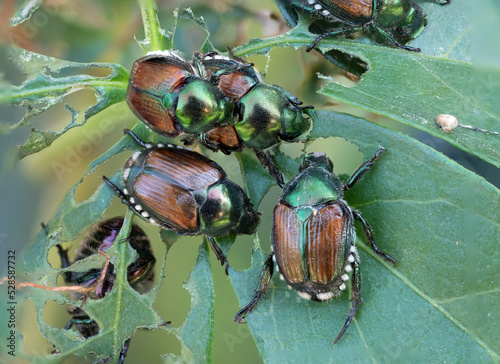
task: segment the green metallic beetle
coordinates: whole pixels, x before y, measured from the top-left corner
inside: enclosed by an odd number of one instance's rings
[[[376,40],[395,48],[400,48],[412,51],[421,51],[405,44],[419,36],[427,24],[427,20],[421,8],[410,0],[277,0],[278,6],[285,19],[292,27],[298,23],[297,11],[303,12],[312,19],[310,29],[314,34],[320,34],[308,48],[308,52],[315,47],[319,41],[326,37],[351,34],[360,31],[365,31],[373,35]],[[452,0],[436,1],[443,5],[447,5]]]
[[[204,133],[218,126],[223,126],[236,122],[235,107],[234,103],[229,100],[217,86],[199,77],[193,66],[173,52],[167,51],[163,52],[153,52],[135,62],[131,72],[127,94],[127,102],[132,110],[145,124],[158,133],[171,137],[176,136],[183,132],[195,134]]]
[[[127,279],[132,288],[141,294],[150,290],[153,285],[155,260],[148,237],[140,227],[133,224],[127,241],[138,254],[137,258],[127,267]],[[113,244],[123,224],[123,218],[116,217],[103,221],[95,226],[81,243],[75,254],[74,262],[70,262],[68,255],[68,250],[63,249],[60,245],[56,245],[61,261],[62,268],[67,268],[76,262],[98,253],[99,248],[104,252]],[[68,330],[74,326],[85,339],[99,334],[99,325],[80,308],[75,306],[70,308],[68,312],[72,318],[64,328]],[[102,269],[93,269],[85,272],[66,271],[63,275],[65,282],[76,285],[89,286],[95,283],[101,275]],[[99,285],[93,296],[97,299],[102,298],[112,290],[116,276],[114,272],[114,267],[111,263],[106,273],[103,283]],[[123,363],[131,339],[127,339],[120,353],[119,363]]]
[[[248,197],[238,185],[229,180],[223,169],[215,162],[195,152],[172,145],[145,143],[129,130],[125,130],[143,150],[138,151],[127,161],[123,174],[124,190],[120,189],[105,177],[102,178],[118,195],[126,205],[147,222],[155,224],[166,230],[170,230],[182,235],[206,235],[212,249],[222,264],[226,264],[226,274],[228,267],[226,258],[214,238],[231,234],[254,234],[260,221],[260,214],[254,210]]]
[[[352,187],[370,168],[374,162],[385,149],[381,147],[374,156],[360,166],[345,184],[333,172],[333,162],[323,153],[317,152],[306,155],[301,165],[299,174],[285,185],[277,205],[274,210],[272,226],[272,244],[273,252],[264,264],[258,289],[250,303],[236,314],[234,320],[238,323],[244,322],[245,315],[255,308],[260,298],[265,292],[273,274],[273,266],[277,264],[276,269],[291,288],[297,291],[300,297],[317,301],[325,301],[341,293],[346,287],[345,283],[349,278],[348,273],[352,271],[352,305],[345,324],[333,343],[334,345],[344,334],[356,313],[360,300],[361,278],[359,257],[356,247],[356,233],[354,227],[354,218],[360,221],[373,251],[384,259],[394,264],[395,260],[378,249],[373,238],[373,230],[358,210],[352,210],[343,199],[344,192]]]
[[[214,52],[204,53],[196,53],[193,62],[203,78],[209,79],[221,89],[223,93],[236,103],[238,116],[236,123],[223,127],[216,128],[200,136],[202,143],[210,149],[228,154],[233,151],[240,151],[244,148],[265,149],[278,143],[282,140],[293,141],[308,130],[310,126],[310,120],[302,114],[304,110],[313,106],[301,106],[302,102],[285,90],[277,86],[264,84],[252,65],[233,55],[227,57]]]

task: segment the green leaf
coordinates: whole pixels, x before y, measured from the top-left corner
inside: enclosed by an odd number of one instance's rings
[[[260,163],[250,150],[245,150],[241,153],[237,153],[236,156],[240,162],[241,170],[246,188],[245,190],[255,208],[258,207],[262,199],[267,192],[275,183],[274,179],[269,174],[266,169],[264,169]]]
[[[182,347],[180,359],[173,356],[168,362],[177,362],[182,359],[182,362],[209,363],[213,363],[213,348],[214,322],[214,309],[215,297],[209,259],[208,244],[204,238],[205,243],[200,246],[197,262],[184,286],[189,292],[191,296],[191,307],[186,319],[180,328],[174,331],[181,342]]]
[[[175,33],[177,20],[177,12],[174,12],[174,22],[170,31],[165,31],[160,25],[158,17],[158,12],[155,0],[139,0],[144,27],[145,39],[138,42],[145,52],[158,51],[171,49],[173,46],[173,38]]]
[[[376,165],[346,196],[349,203],[360,210],[373,226],[379,247],[399,260],[396,269],[380,260],[365,244],[358,225],[358,246],[361,252],[364,302],[347,333],[334,348],[331,343],[344,323],[349,307],[349,297],[347,293],[330,302],[319,303],[302,300],[275,277],[265,297],[247,319],[264,360],[269,362],[327,360],[416,361],[499,361],[500,317],[496,308],[500,297],[499,258],[495,248],[499,239],[499,191],[480,178],[438,153],[407,137],[347,115],[314,111],[310,113],[314,120],[311,138],[342,137],[357,145],[367,159],[381,144],[388,148]],[[449,7],[438,7],[430,1],[422,5],[429,16],[429,27],[413,44],[424,49],[420,55],[355,40],[324,39],[320,44],[321,50],[340,49],[366,60],[370,68],[359,84],[351,88],[342,87],[329,79],[323,93],[425,130],[489,161],[498,166],[499,137],[457,128],[450,134],[445,134],[432,124],[436,113],[453,113],[463,123],[499,132],[497,99],[500,72],[496,66],[472,68],[469,57],[469,30],[462,3],[454,1]],[[72,355],[85,356],[94,351],[98,359],[115,361],[123,342],[139,327],[155,328],[163,322],[151,308],[163,279],[147,295],[139,295],[127,285],[124,269],[134,256],[126,243],[110,250],[111,259],[121,273],[114,291],[103,299],[90,302],[84,308],[102,327],[101,334],[84,341],[72,331],[53,328],[42,319],[42,311],[48,298],[60,303],[76,303],[60,293],[31,289],[26,291],[34,303],[41,332],[60,349],[60,354],[28,358],[32,361],[51,362]],[[0,85],[0,101],[27,106],[28,111],[20,125],[61,101],[64,96],[83,87],[95,89],[99,103],[85,111],[84,120],[108,106],[125,98],[128,74],[121,66],[111,64],[67,62],[15,49],[22,70],[27,69],[28,78],[21,86],[10,90]],[[48,223],[49,234],[40,233],[22,258],[30,281],[54,286],[63,270],[53,269],[46,260],[49,249],[57,243],[73,240],[101,218],[115,195],[110,189],[101,185],[89,199],[76,204],[75,191],[85,177],[114,155],[135,147],[126,137],[91,164],[80,181],[71,188]],[[213,362],[214,316],[214,293],[207,246],[202,244],[197,262],[185,286],[193,299],[186,321],[178,329],[162,328],[175,334],[181,342],[181,355],[175,361]],[[171,31],[167,32],[160,27],[155,1],[140,0],[145,29],[144,50],[171,49],[178,17],[191,19],[207,31],[203,52],[213,49],[203,18],[197,18],[188,10],[176,15]],[[246,188],[253,204],[257,207],[274,182],[249,150],[238,155]],[[306,47],[316,38],[301,25],[285,35],[266,39],[255,39],[233,51],[235,55],[264,54],[279,46]],[[252,297],[265,255],[256,236],[251,269],[243,272],[229,271],[242,306]],[[21,153],[27,155],[47,147],[69,127],[77,126],[78,111],[66,106],[72,120],[62,132],[42,131],[34,128]],[[297,173],[299,160],[293,160],[275,148],[272,155],[288,180]],[[104,259],[94,255],[72,267],[82,271],[102,266]],[[86,68],[111,68],[109,77],[86,76]],[[156,139],[140,124],[133,129],[144,140]],[[82,72],[75,75],[57,77],[57,73],[75,69]],[[24,5],[25,14],[32,13],[40,3],[32,2],[33,6]],[[234,238],[224,238],[223,251],[228,249]],[[470,76],[471,83],[462,80],[464,72]],[[110,178],[120,186],[119,175]],[[332,157],[336,162],[344,157],[339,154]]]
[[[42,333],[58,350],[60,354],[29,358],[41,362],[50,362],[63,359],[72,355],[86,357],[91,353],[96,354],[96,359],[116,361],[125,340],[131,337],[136,328],[159,328],[164,322],[151,307],[157,296],[164,278],[165,262],[159,274],[160,280],[151,291],[141,295],[131,288],[127,281],[126,268],[135,258],[136,252],[127,244],[115,244],[105,252],[109,254],[118,274],[112,292],[99,300],[88,300],[83,308],[87,314],[99,324],[101,330],[98,335],[83,340],[75,331],[61,329],[50,326],[42,318],[42,312],[47,300],[51,299],[61,304],[68,303],[79,306],[79,301],[74,301],[58,292],[39,290],[23,299],[31,299],[35,306],[38,324]],[[75,191],[85,177],[94,172],[96,168],[118,153],[136,147],[131,138],[125,137],[105,153],[90,164],[80,181],[71,188],[60,203],[54,215],[46,224],[47,232],[40,232],[22,257],[24,280],[54,287],[57,283],[58,276],[68,269],[53,269],[47,260],[49,249],[59,243],[73,240],[79,236],[89,227],[101,219],[111,201],[117,195],[104,184],[88,199],[79,203],[75,203]],[[176,335],[181,342],[182,350],[180,359],[190,362],[213,362],[214,294],[207,245],[203,244],[200,248],[199,258],[185,286],[192,297],[191,308],[183,325],[177,329],[161,326]],[[95,255],[71,265],[71,271],[87,271],[95,268],[100,269],[104,263],[104,257]],[[140,122],[132,130],[147,141],[151,134]],[[130,221],[126,220],[120,234],[116,239],[122,241],[128,234]],[[234,241],[233,237],[223,244],[227,248]],[[122,182],[115,176],[110,179],[118,185]]]
[[[97,103],[87,108],[84,113],[82,122],[78,123],[78,112],[66,104],[66,108],[71,116],[71,121],[60,131],[42,131],[32,127],[28,141],[19,149],[21,158],[39,151],[51,145],[53,141],[70,129],[84,124],[87,119],[108,107],[125,99],[129,73],[120,65],[108,63],[82,63],[66,61],[38,54],[17,48],[11,48],[11,59],[22,72],[28,76],[20,86],[4,87],[0,92],[0,103],[9,103],[27,108],[23,119],[11,127],[16,128],[28,123],[31,118],[38,115],[63,101],[64,97],[83,89],[92,89],[96,94]],[[85,73],[88,69],[109,69],[110,73],[106,76],[92,76]],[[58,75],[60,72],[64,74],[69,71],[75,74],[66,75]]]
[[[500,293],[500,256],[496,254],[500,228],[500,192],[484,180],[428,147],[408,137],[375,125],[363,119],[343,114],[313,111],[314,122],[311,138],[341,137],[354,143],[368,160],[381,144],[388,148],[375,165],[345,196],[352,207],[360,210],[373,227],[379,248],[398,260],[396,268],[376,256],[362,239],[358,239],[361,261],[363,303],[347,332],[334,348],[332,342],[344,324],[349,308],[349,295],[345,293],[330,301],[321,303],[301,299],[276,276],[255,310],[246,317],[265,362],[297,362],[305,360],[326,361],[334,357],[346,361],[352,360],[429,362],[462,361],[492,362],[500,360],[500,315],[497,309]],[[253,254],[252,268],[243,272],[231,272],[231,277],[242,307],[248,303],[257,287],[261,266],[265,257],[258,247]],[[362,237],[361,226],[357,226],[358,236]],[[332,156],[335,163],[342,155]]]

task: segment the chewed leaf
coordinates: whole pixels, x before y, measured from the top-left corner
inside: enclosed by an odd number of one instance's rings
[[[141,7],[142,18],[144,25],[145,38],[142,40],[137,40],[142,49],[146,52],[158,51],[171,49],[173,46],[173,38],[175,33],[178,15],[176,10],[174,13],[174,21],[170,31],[167,31],[161,27],[158,17],[158,13],[155,2],[150,0],[141,0],[139,3]]]
[[[37,315],[38,324],[43,335],[50,339],[57,350],[57,354],[51,354],[42,359],[51,362],[76,355],[82,357],[87,357],[91,352],[102,361],[117,362],[125,341],[130,338],[137,328],[154,329],[165,323],[151,307],[156,297],[156,288],[149,292],[140,295],[127,283],[127,266],[135,259],[136,253],[129,244],[114,244],[106,251],[115,267],[116,277],[113,282],[113,290],[103,298],[97,300],[87,299],[82,307],[85,313],[99,325],[99,333],[85,340],[75,331],[52,327],[43,321],[42,314],[46,299],[50,296],[45,291],[39,292],[33,298]],[[126,238],[130,224],[130,218],[115,240],[121,241]],[[73,303],[65,297],[50,297],[60,302]],[[103,267],[101,265],[93,268]],[[160,276],[164,275],[160,271]]]
[[[205,30],[207,36],[200,50],[200,51],[205,52],[216,51],[215,47],[213,45],[210,41],[209,39],[210,35],[210,32],[206,23],[203,17],[195,17],[195,16],[190,8],[186,8],[188,9],[182,9],[180,16],[181,19],[187,19],[191,20],[201,27],[201,28]]]
[[[28,140],[20,149],[20,156],[24,157],[37,152],[47,147],[62,134],[74,127],[82,125],[92,116],[113,104],[125,100],[128,77],[128,72],[120,65],[108,63],[82,63],[66,61],[38,54],[17,48],[11,48],[11,59],[26,76],[26,80],[19,86],[12,87],[0,93],[0,102],[21,106],[27,109],[23,119],[11,127],[19,127],[28,122],[31,118],[44,112],[63,101],[64,97],[83,89],[95,90],[97,103],[85,109],[82,123],[76,122],[80,111],[72,109],[69,105],[65,106],[72,118],[61,131],[42,131],[32,127],[32,131]],[[92,76],[84,72],[88,69],[95,69],[97,68],[109,69],[110,73],[106,76]],[[59,75],[63,72],[70,75]]]
[[[127,244],[113,244],[106,252],[109,256],[116,275],[113,285],[113,290],[102,299],[88,299],[82,308],[99,326],[100,330],[98,334],[85,340],[75,331],[58,328],[48,325],[41,316],[48,299],[53,300],[61,304],[81,305],[69,297],[58,292],[32,288],[26,291],[35,307],[38,324],[42,333],[56,348],[59,353],[35,358],[42,362],[51,362],[75,355],[85,357],[93,352],[99,360],[116,362],[125,341],[132,336],[137,327],[152,329],[161,326],[164,322],[152,307],[164,278],[164,262],[161,269],[157,267],[158,283],[150,291],[140,295],[129,285],[127,277],[127,268],[136,256],[136,252]],[[71,241],[82,235],[87,228],[100,220],[116,194],[103,183],[93,195],[86,200],[79,202],[75,201],[75,191],[85,177],[94,172],[97,167],[123,150],[130,149],[133,143],[126,136],[100,157],[93,161],[79,181],[69,189],[52,217],[46,224],[46,231],[40,231],[23,255],[22,266],[25,276],[23,280],[53,287],[57,286],[57,279],[64,270],[52,268],[47,259],[50,248],[59,243]],[[74,271],[87,271],[91,269],[101,269],[104,264],[103,256],[91,256],[74,264]],[[125,241],[130,227],[132,213],[129,212],[122,230],[114,241]]]
[[[174,332],[181,342],[182,347],[181,352],[181,358],[175,358],[185,362],[205,363],[213,361],[214,310],[215,296],[212,276],[209,259],[208,245],[206,242],[200,246],[197,262],[184,286],[189,292],[191,296],[191,307],[186,319],[180,328],[175,330]]]
[[[10,22],[12,26],[16,26],[30,19],[31,16],[38,7],[42,4],[42,0],[25,0],[23,4],[18,10],[14,16],[10,19]]]

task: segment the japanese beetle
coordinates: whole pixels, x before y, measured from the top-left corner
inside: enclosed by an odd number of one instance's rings
[[[412,51],[421,51],[405,44],[419,36],[427,24],[425,15],[420,7],[410,0],[356,0],[352,1],[344,0],[277,0],[278,6],[285,19],[290,25],[295,26],[298,21],[297,11],[303,12],[312,19],[310,29],[314,34],[320,34],[312,44],[308,47],[307,51],[313,49],[321,39],[330,36],[351,34],[360,31],[364,31],[375,36],[375,40],[395,48],[400,48]],[[449,4],[451,0],[444,1],[436,0],[443,5]]]
[[[223,127],[218,127],[199,136],[201,142],[210,149],[228,154],[233,151],[240,151],[244,148],[265,149],[278,143],[282,140],[291,141],[305,133],[310,128],[310,119],[303,115],[304,110],[313,106],[301,106],[302,102],[285,90],[277,86],[273,86],[263,83],[257,72],[252,68],[253,64],[248,63],[233,55],[229,58],[214,52],[204,53],[195,53],[194,62],[203,77],[208,78],[236,103],[238,116],[236,123]]]
[[[140,227],[133,224],[127,241],[139,256],[127,268],[128,283],[138,292],[142,294],[152,288],[154,277],[154,266],[156,261],[151,248],[148,237]],[[82,242],[75,254],[74,262],[69,262],[68,251],[57,245],[58,252],[61,260],[62,268],[66,268],[78,261],[98,253],[99,249],[106,251],[114,242],[123,224],[123,218],[116,217],[104,221],[96,225]],[[69,330],[74,326],[85,339],[99,334],[99,325],[92,319],[79,307],[72,307],[68,311],[72,318],[64,328]],[[84,272],[78,272],[66,271],[63,275],[65,282],[76,285],[89,286],[96,282],[102,274],[102,269],[94,269]],[[110,263],[103,282],[93,294],[93,298],[102,298],[113,289],[115,277],[114,266]],[[120,354],[119,364],[123,362],[131,339],[127,339]]]
[[[250,303],[236,314],[234,320],[238,323],[243,322],[245,317],[256,305],[265,292],[273,274],[273,266],[277,264],[276,269],[291,288],[297,291],[300,297],[317,301],[325,301],[341,293],[346,287],[345,283],[349,278],[348,272],[352,272],[352,305],[345,323],[333,344],[337,343],[348,327],[356,313],[360,300],[360,261],[356,246],[356,235],[353,223],[355,219],[359,220],[373,251],[384,259],[394,264],[395,260],[378,249],[373,238],[373,230],[359,211],[350,208],[343,199],[344,191],[349,189],[368,171],[375,161],[385,149],[381,147],[372,158],[362,164],[344,184],[333,171],[333,162],[323,153],[317,152],[309,154],[303,159],[298,175],[285,185],[273,215],[272,243],[273,251],[263,266],[258,289]]]
[[[137,152],[127,161],[123,174],[124,190],[120,189],[105,177],[105,182],[115,191],[125,204],[146,221],[182,235],[206,235],[218,259],[228,268],[226,259],[214,238],[232,233],[237,234],[254,234],[260,220],[260,214],[253,210],[252,204],[243,190],[228,178],[223,169],[215,162],[195,152],[183,149],[172,145],[145,143],[129,130],[124,131],[143,149]]]
[[[236,122],[234,111],[235,104],[230,101],[218,87],[199,77],[193,66],[172,52],[166,51],[164,52],[153,52],[135,62],[131,72],[127,93],[127,101],[134,114],[153,130],[161,134],[172,137],[184,132],[197,134],[206,132],[217,126],[221,126]]]

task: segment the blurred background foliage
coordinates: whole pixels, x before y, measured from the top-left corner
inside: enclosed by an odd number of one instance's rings
[[[82,127],[68,131],[50,147],[15,164],[14,149],[26,140],[29,130],[21,127],[9,133],[7,138],[2,138],[0,158],[1,183],[0,198],[4,207],[0,230],[2,252],[12,248],[18,251],[40,231],[40,223],[51,216],[65,193],[81,176],[89,164],[122,137],[122,130],[133,126],[137,121],[123,101],[93,117]],[[27,22],[11,28],[9,22],[21,1],[4,0],[0,4],[0,60],[3,82],[19,85],[24,77],[8,59],[7,45],[14,45],[38,53],[75,62],[114,62],[130,70],[132,63],[144,53],[133,38],[143,39],[143,27],[140,10],[135,0],[97,1],[46,0]],[[351,80],[317,53],[307,53],[289,48],[272,49],[271,57],[253,56],[249,58],[260,72],[265,72],[265,82],[279,85],[317,109],[347,112],[410,135],[440,151],[499,187],[500,177],[498,169],[451,146],[442,140],[391,120],[333,100],[316,93],[323,82],[316,77],[317,72],[335,77],[341,83],[352,84]],[[204,17],[211,34],[211,42],[220,50],[246,43],[250,38],[275,36],[289,30],[275,4],[267,0],[244,1],[240,0],[180,1],[157,1],[161,25],[168,29],[172,23],[172,12],[177,7],[191,7],[195,15]],[[216,301],[214,355],[214,362],[228,362],[237,356],[240,362],[256,363],[262,360],[247,325],[235,325],[229,312],[236,312],[240,307],[232,286],[214,256],[210,253],[216,296],[224,298]],[[182,237],[170,250],[167,258],[164,284],[154,307],[162,317],[176,327],[182,324],[190,307],[191,296],[182,286],[194,264],[198,253],[200,237]],[[160,355],[168,352],[180,354],[180,343],[175,337],[162,330],[136,330],[127,358],[130,363],[138,362],[161,363]],[[28,300],[18,315],[24,340],[19,346],[30,355],[49,354],[54,347],[39,333],[32,304]],[[334,160],[337,174],[350,174],[362,161],[362,155],[354,145],[338,138],[333,142],[329,140],[315,141],[308,151],[321,150],[332,156],[342,153],[342,157]],[[199,50],[206,36],[205,32],[192,22],[185,20],[179,22],[173,45],[189,57],[193,51]],[[101,175],[120,169],[128,156],[119,154],[87,178],[77,189],[76,200],[80,201],[89,197],[101,182]],[[238,270],[249,267],[253,239],[245,236],[238,237],[228,256],[231,266]],[[63,103],[37,117],[36,123],[39,128],[59,130],[69,121],[70,117]],[[54,302],[45,306],[43,319],[55,327],[63,327],[68,321],[67,309]],[[217,160],[235,182],[242,183],[239,164],[235,157],[208,153],[211,158]],[[0,104],[0,133],[23,116],[22,108]],[[81,91],[64,99],[73,109],[82,110],[96,102],[92,91]],[[157,260],[166,250],[155,228],[135,219],[151,238]],[[259,209],[264,216],[269,216],[280,193],[274,186]],[[271,219],[263,219],[258,231],[264,251],[269,251],[270,241],[262,238],[269,235]],[[124,207],[116,198],[105,216],[123,215]],[[54,267],[60,264],[54,248],[49,258]],[[294,154],[298,152],[286,145],[281,149]],[[78,242],[68,242],[66,246],[75,246]]]

